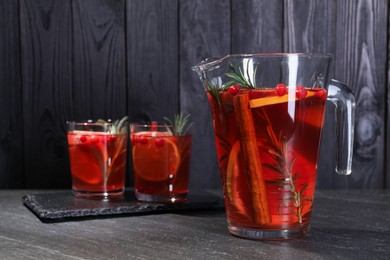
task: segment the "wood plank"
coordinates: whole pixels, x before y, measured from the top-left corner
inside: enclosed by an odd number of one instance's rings
[[[232,53],[247,53],[270,52],[281,52],[283,41],[281,40],[283,35],[283,0],[270,1],[268,0],[248,0],[244,1],[238,0],[232,0],[232,19]]]
[[[284,38],[284,52],[301,52],[308,53],[313,52],[334,54],[336,46],[336,0],[327,1],[315,0],[304,0],[298,1],[286,0],[285,4],[284,27],[285,25]],[[344,177],[337,176],[335,172],[336,162],[335,150],[336,148],[336,136],[335,127],[334,108],[332,104],[328,103],[323,131],[319,161],[318,166],[317,187],[322,188],[326,188],[343,187],[345,184]],[[331,73],[334,75],[334,65]]]
[[[386,139],[387,141],[385,145],[386,145],[385,151],[386,153],[386,159],[384,171],[385,173],[384,179],[385,177],[385,188],[390,189],[390,154],[389,150],[390,146],[390,133],[389,129],[390,115],[390,105],[389,107],[390,101],[390,52],[388,51],[387,52],[387,69],[388,67],[387,74],[387,97],[386,101],[387,117],[385,118],[386,122],[385,125]],[[388,20],[387,29],[387,39],[389,39],[390,33],[390,19]],[[387,50],[389,50],[390,50],[390,43],[389,41]],[[387,18],[390,14],[388,9],[387,11]]]
[[[352,175],[347,177],[345,186],[349,188],[379,188],[384,187],[384,172],[385,114],[386,57],[384,54],[387,47],[385,34],[387,25],[388,7],[388,1],[384,0],[370,1],[349,1],[337,1],[337,27],[336,34],[337,40],[336,45],[335,76],[349,85],[355,93],[356,103],[355,149]]]
[[[131,122],[140,122],[155,121],[164,122],[163,117],[173,118],[174,115],[179,113],[179,85],[178,40],[178,0],[151,0],[145,1],[131,0],[127,0],[126,11],[126,15],[127,79],[127,112]],[[130,186],[134,185],[133,174],[130,174],[129,183]],[[128,160],[129,169],[132,169],[132,161]]]
[[[119,119],[126,115],[126,68],[125,53],[125,15],[124,2],[120,0],[111,1],[109,0],[75,0],[73,3],[73,44],[74,48],[73,57],[73,66],[74,76],[73,87],[74,109],[74,118],[79,120],[94,119]]]
[[[208,57],[220,57],[230,53],[230,5],[228,1],[221,1],[197,0],[195,1],[180,1],[180,8],[180,104],[181,110],[186,113],[190,113],[194,122],[193,133],[192,161],[191,168],[190,188],[220,188],[221,184],[214,136],[212,125],[212,119],[210,106],[201,82],[196,74],[190,68]]]
[[[303,52],[308,53],[313,52],[334,54],[336,41],[335,35],[336,25],[336,0],[323,1],[319,0],[285,0],[284,5],[284,23],[283,52]]]
[[[21,97],[22,93],[20,75],[20,71],[19,24],[18,2],[13,0],[1,0],[0,3],[0,119],[0,188],[22,188],[24,185],[23,163],[24,159],[23,154],[23,133],[22,102]]]
[[[70,187],[70,180],[65,123],[71,110],[71,37],[70,32],[71,18],[70,1],[38,1],[20,0],[21,25],[22,71],[23,101],[25,153],[26,187],[31,188],[49,188]]]
[[[131,121],[148,121],[153,120],[162,122],[164,116],[171,117],[179,112],[178,57],[178,0],[149,0],[147,1],[127,0],[127,48],[128,80],[127,84],[128,92],[128,113]]]
[[[382,33],[386,27],[387,17],[387,1],[311,1],[307,0],[298,2],[286,0],[285,6],[286,18],[285,50],[297,52],[325,52],[334,54],[335,58],[333,76],[337,79],[346,83],[354,92],[357,99],[357,107],[355,133],[355,149],[353,165],[353,172],[351,176],[339,176],[329,173],[334,172],[335,158],[329,154],[335,154],[335,140],[333,118],[330,114],[332,108],[327,109],[328,114],[326,120],[321,151],[318,180],[318,187],[335,188],[371,188],[383,186],[384,156],[384,106],[385,58],[382,51],[386,49],[386,40]]]

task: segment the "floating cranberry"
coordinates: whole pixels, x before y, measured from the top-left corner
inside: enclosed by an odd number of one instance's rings
[[[140,137],[139,135],[139,142],[144,145],[148,143],[148,140],[146,136],[141,135]]]
[[[278,96],[285,96],[283,95],[287,94],[287,86],[284,84],[278,84],[275,88],[275,92],[276,92]]]
[[[99,138],[95,136],[91,136],[91,140],[90,140],[92,144],[97,144],[99,142]]]
[[[82,142],[80,143],[85,143],[87,141],[87,137],[84,135],[83,135],[78,139]]]
[[[160,148],[161,147],[163,147],[165,143],[165,140],[163,138],[157,137],[154,142],[155,145]]]
[[[317,88],[314,90],[318,90],[315,92],[315,96],[319,98],[324,101],[327,99],[327,94],[326,90],[321,88],[322,89]]]
[[[237,85],[234,85],[228,88],[228,90],[229,94],[233,96],[237,95],[239,93],[240,89],[241,88]]]
[[[132,135],[131,140],[134,145],[136,143],[139,142],[139,136],[137,135]]]
[[[108,135],[107,137],[107,141],[110,142],[114,142],[116,140],[116,136],[114,135]]]
[[[305,98],[307,94],[307,89],[306,91],[305,87],[301,86],[297,86],[296,89],[296,97],[299,98]]]

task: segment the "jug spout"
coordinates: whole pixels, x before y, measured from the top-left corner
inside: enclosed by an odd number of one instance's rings
[[[221,63],[224,58],[219,58],[209,57],[203,60],[198,64],[192,67],[192,70],[199,73],[203,71],[204,71],[208,70],[214,66],[216,66],[220,63]]]

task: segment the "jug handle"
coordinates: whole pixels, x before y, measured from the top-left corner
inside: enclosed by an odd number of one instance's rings
[[[353,148],[354,136],[355,114],[355,99],[353,94],[349,88],[344,84],[336,80],[332,79],[330,82],[328,89],[328,95],[327,100],[331,101],[334,104],[336,113],[335,118],[337,148],[336,151],[336,173],[343,175],[349,175],[352,171],[352,164]]]

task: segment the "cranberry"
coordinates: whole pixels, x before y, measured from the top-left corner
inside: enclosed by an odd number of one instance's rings
[[[319,98],[324,101],[327,99],[327,93],[325,89],[316,88],[315,90],[318,90],[315,92],[315,96]]]
[[[306,91],[305,87],[301,86],[297,86],[296,89],[296,97],[299,98],[305,98],[307,94],[307,89]]]
[[[148,143],[148,140],[146,136],[142,135],[140,136],[139,137],[139,142],[144,145]]]
[[[110,142],[114,142],[116,140],[116,136],[114,135],[108,135],[107,137],[107,141]]]
[[[92,144],[97,144],[99,142],[99,138],[95,136],[91,136],[91,140],[90,140]]]
[[[87,137],[84,135],[83,135],[78,139],[82,142],[80,143],[85,143],[87,141]]]
[[[165,140],[163,138],[157,137],[154,142],[154,144],[158,147],[163,147],[165,143]]]
[[[278,96],[285,96],[283,95],[287,94],[287,88],[285,84],[278,84],[275,88],[275,92],[276,92]]]
[[[228,88],[228,90],[229,94],[233,96],[237,95],[239,93],[240,89],[241,88],[237,85],[234,85]]]
[[[137,135],[132,135],[131,140],[134,145],[136,143],[139,142],[139,136]]]

